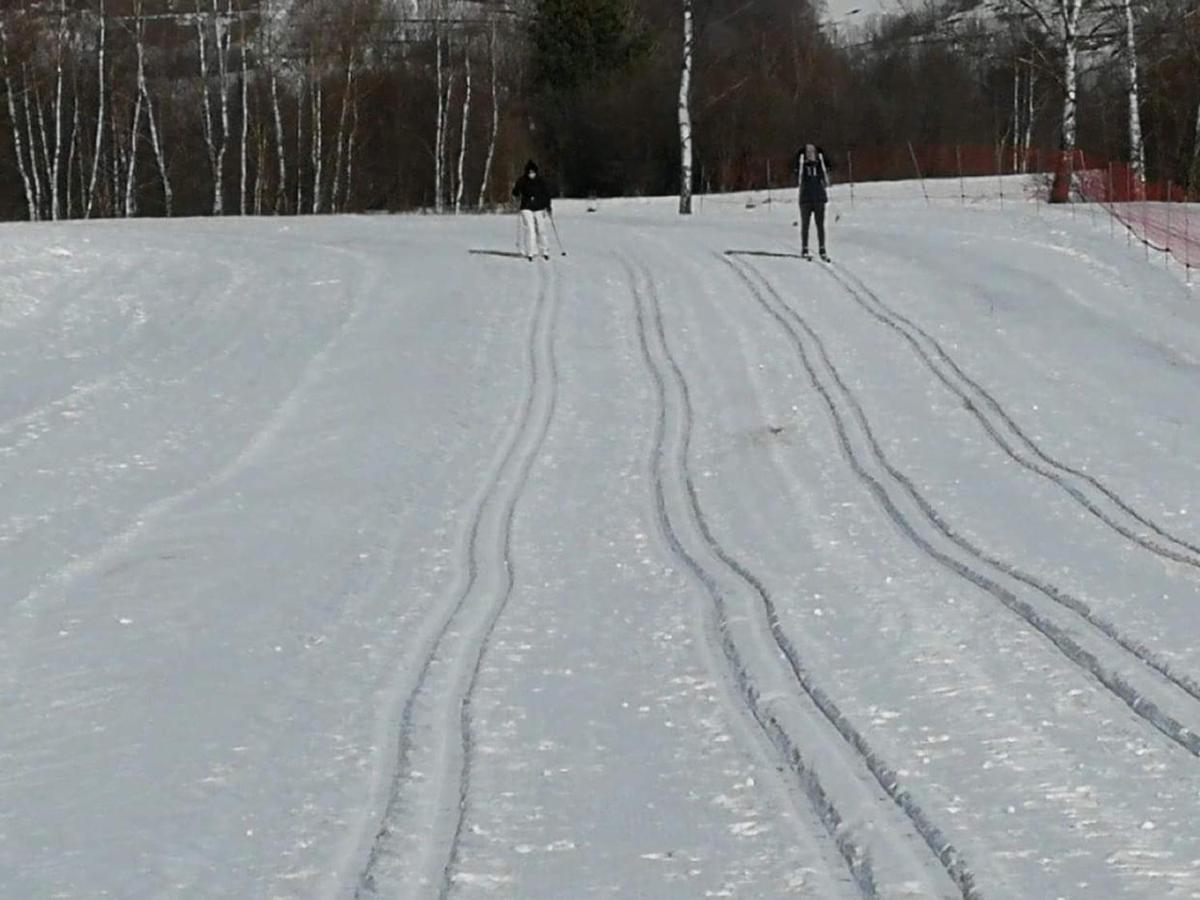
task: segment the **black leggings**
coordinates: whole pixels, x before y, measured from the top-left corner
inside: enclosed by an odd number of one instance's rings
[[[800,206],[802,227],[801,232],[803,249],[807,250],[809,243],[810,223],[815,215],[820,250],[824,252],[826,245],[825,220],[825,203],[812,203],[802,202]]]

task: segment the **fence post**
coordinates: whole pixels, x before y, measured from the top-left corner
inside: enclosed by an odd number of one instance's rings
[[[1190,253],[1191,247],[1190,230],[1191,208],[1192,185],[1189,183],[1184,199],[1184,230],[1185,252],[1185,272],[1186,282],[1190,288],[1191,282],[1191,276]]]
[[[1166,236],[1164,241],[1166,264],[1169,268],[1171,257],[1171,238],[1172,234],[1171,221],[1171,203],[1173,192],[1173,185],[1172,181],[1168,181],[1167,185],[1166,202]]]
[[[927,206],[930,205],[930,200],[921,170],[915,154],[915,150],[911,141],[909,141],[908,145],[914,168],[918,177]]]
[[[960,205],[965,206],[965,184],[962,165],[961,145],[956,145],[956,157],[959,177],[960,181]]]
[[[1110,225],[1110,239],[1115,239],[1115,205],[1113,168],[1113,164],[1110,159],[1107,169],[1108,178],[1107,189],[1107,209]]]
[[[1140,182],[1139,186],[1142,199],[1143,242],[1145,246],[1146,259],[1148,263],[1151,259],[1150,252],[1150,227],[1148,191],[1144,173],[1139,176]]]
[[[1127,190],[1125,203],[1130,204],[1128,208],[1130,213],[1132,210],[1133,197],[1132,186],[1132,166],[1127,169]],[[1131,246],[1132,240],[1132,228],[1133,220],[1131,215],[1127,213],[1125,222],[1127,237],[1127,246]]]
[[[997,178],[999,193],[999,200],[1000,208],[1003,209],[1004,203],[1004,197],[1003,176],[1002,172],[1003,166],[1003,158],[1002,148],[998,146],[995,154]]]
[[[1035,172],[1038,176],[1042,175],[1041,169],[1040,152],[1040,147],[1035,150]],[[1041,214],[1041,206],[1039,193],[1035,190],[1035,207],[1040,217]]]
[[[853,210],[855,203],[855,186],[853,166],[853,159],[852,150],[847,150],[848,172],[848,176],[850,188],[850,205]]]

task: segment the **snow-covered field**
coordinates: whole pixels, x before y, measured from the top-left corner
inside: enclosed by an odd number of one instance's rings
[[[1200,297],[1088,216],[998,198],[928,206],[913,184],[838,198],[830,267],[795,260],[792,205],[706,197],[703,215],[680,221],[666,200],[561,205],[558,220],[570,255],[532,264],[514,257],[511,217],[398,217],[4,226],[0,242],[0,898],[462,898],[1200,898]]]

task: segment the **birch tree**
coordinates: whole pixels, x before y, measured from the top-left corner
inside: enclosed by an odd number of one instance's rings
[[[460,133],[460,143],[457,164],[457,179],[454,203],[454,211],[456,215],[460,212],[464,195],[464,170],[468,144],[469,121],[472,91],[472,74],[470,52],[470,40],[466,39],[464,45],[465,87],[463,100]]]
[[[1135,19],[1132,0],[1123,0],[1125,22],[1126,50],[1126,67],[1128,90],[1130,159],[1135,177],[1140,181],[1145,179],[1145,159],[1140,114],[1139,69],[1135,28]]]
[[[85,219],[91,217],[96,195],[99,174],[103,152],[107,103],[106,91],[107,87],[106,55],[107,43],[107,18],[105,0],[99,0],[99,17],[97,47],[98,100],[97,107],[97,117],[91,173],[88,186],[84,215]]]
[[[680,186],[679,211],[681,215],[690,215],[692,211],[693,153],[692,138],[691,91],[693,65],[694,39],[693,5],[691,0],[683,0],[683,36],[681,73],[678,102],[678,118],[680,149]]]
[[[145,21],[143,0],[137,0],[135,7],[135,39],[137,63],[138,103],[145,108],[153,150],[163,190],[165,215],[169,217],[173,215],[173,192],[164,143],[164,137],[160,129],[146,73],[146,61]],[[133,147],[136,153],[136,141]]]

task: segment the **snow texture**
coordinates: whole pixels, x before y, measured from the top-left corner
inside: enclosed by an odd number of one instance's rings
[[[0,898],[704,898],[1200,898],[1200,436],[1200,304],[1183,279],[1088,213],[1035,206],[1018,180],[927,185],[839,187],[830,210],[831,264],[799,261],[790,194],[696,198],[697,216],[676,217],[673,199],[560,204],[557,223],[571,255],[527,263],[515,253],[512,217],[364,217],[4,226],[0,234]]]

